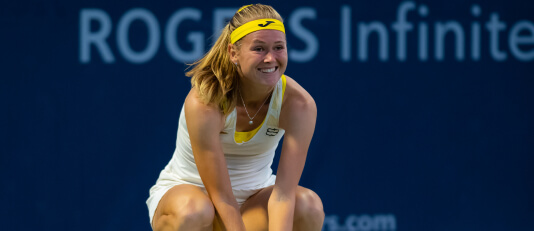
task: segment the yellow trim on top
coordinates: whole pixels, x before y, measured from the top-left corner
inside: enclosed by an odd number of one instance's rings
[[[266,115],[266,117],[258,127],[251,131],[245,132],[235,132],[234,138],[236,142],[236,143],[240,143],[247,142],[256,134],[263,125],[268,115]],[[285,75],[282,75],[281,80],[282,78],[282,100],[284,95],[286,87],[286,79]]]
[[[286,76],[284,75],[282,75],[281,79],[282,77],[282,101],[285,93],[286,85]]]
[[[238,132],[236,131],[234,136],[236,143],[240,143],[247,142],[256,134],[263,125],[265,121],[265,118],[264,120],[258,127],[251,131],[245,132]]]

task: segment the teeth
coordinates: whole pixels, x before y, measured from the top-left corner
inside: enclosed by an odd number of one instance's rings
[[[274,66],[273,68],[265,69],[260,69],[261,72],[266,73],[270,73],[274,71],[275,71],[276,68]]]

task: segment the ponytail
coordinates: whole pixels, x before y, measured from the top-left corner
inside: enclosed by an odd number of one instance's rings
[[[224,27],[221,34],[211,49],[204,57],[192,64],[193,68],[185,74],[186,76],[191,77],[191,85],[198,90],[201,100],[206,104],[217,104],[224,114],[225,115],[229,114],[235,107],[237,99],[234,89],[237,89],[238,78],[239,76],[237,68],[231,61],[227,49],[230,42],[230,26],[229,24]]]

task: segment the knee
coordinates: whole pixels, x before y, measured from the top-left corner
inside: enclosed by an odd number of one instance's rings
[[[161,215],[158,220],[154,225],[154,230],[167,230],[169,227],[173,230],[188,230],[188,227],[207,227],[212,226],[215,215],[215,211],[213,205],[211,201],[199,200],[189,200],[181,205],[175,206],[178,207],[174,211],[167,213]]]
[[[295,212],[294,219],[303,221],[312,222],[323,222],[325,215],[322,202],[320,198],[316,193],[309,189],[301,188],[303,190],[299,190],[296,195],[295,208]]]
[[[207,201],[201,200],[203,201],[193,201],[195,202],[185,204],[183,208],[178,213],[179,217],[178,220],[180,220],[185,224],[194,224],[203,227],[211,225],[213,223],[215,212],[213,205],[211,201]]]

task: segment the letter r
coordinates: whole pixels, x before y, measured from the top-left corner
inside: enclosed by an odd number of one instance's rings
[[[81,63],[89,63],[91,59],[90,50],[91,43],[92,45],[93,43],[101,55],[105,63],[113,63],[115,60],[113,55],[107,43],[106,44],[106,39],[109,35],[111,31],[112,24],[109,15],[105,11],[98,9],[82,9],[80,12],[80,21],[79,28],[80,26],[79,37],[79,48],[80,54],[79,59]],[[91,32],[91,22],[93,20],[98,22],[100,26],[98,31]]]

